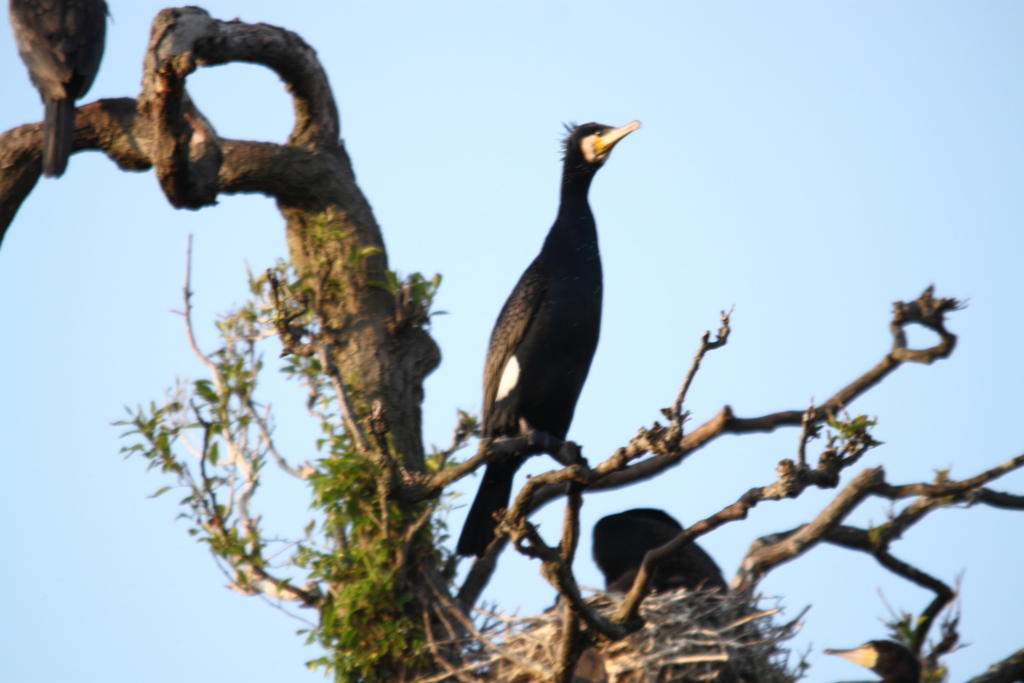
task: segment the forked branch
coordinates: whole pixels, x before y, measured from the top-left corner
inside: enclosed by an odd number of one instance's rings
[[[703,359],[707,352],[722,347],[727,343],[730,330],[730,318],[733,308],[728,311],[720,311],[721,325],[714,341],[710,341],[710,331],[706,331],[701,338],[701,343],[674,401],[672,407],[668,410],[662,412],[672,425],[681,429],[684,416],[682,409],[686,396]]]
[[[650,428],[641,428],[625,447],[621,448],[594,469],[605,475],[588,486],[588,490],[604,490],[615,489],[649,479],[678,464],[692,453],[724,434],[739,434],[755,432],[770,432],[779,427],[804,425],[805,410],[790,410],[752,418],[736,417],[729,406],[725,406],[716,416],[687,434],[675,438],[672,430],[656,423]],[[909,303],[895,302],[890,328],[893,334],[893,348],[878,364],[814,408],[810,424],[816,425],[828,420],[830,415],[838,415],[858,397],[874,386],[905,362],[929,363],[949,356],[955,347],[956,337],[945,329],[944,315],[963,306],[958,300],[951,298],[933,299],[933,288],[929,286],[917,300]],[[917,350],[907,348],[903,328],[912,322],[934,330],[940,337],[940,343],[930,348]],[[563,491],[552,487],[535,494],[535,509],[562,495]],[[653,456],[637,462],[633,462],[649,453]]]
[[[617,619],[620,623],[635,616],[643,598],[649,591],[649,578],[657,561],[725,522],[745,517],[747,510],[761,500],[798,495],[808,485],[835,487],[838,483],[840,470],[854,463],[863,451],[859,446],[839,455],[830,443],[817,467],[812,469],[807,466],[803,454],[807,441],[817,434],[818,425],[838,414],[853,400],[879,382],[904,362],[929,362],[949,356],[955,345],[956,337],[945,329],[944,315],[963,306],[956,298],[935,299],[930,286],[912,303],[896,302],[890,326],[893,336],[893,348],[876,366],[838,392],[823,404],[804,411],[788,411],[755,418],[736,418],[727,405],[712,419],[689,434],[681,434],[682,404],[700,363],[707,351],[725,344],[729,333],[729,313],[722,312],[722,326],[715,341],[710,341],[710,333],[705,334],[672,408],[665,411],[671,421],[668,427],[656,423],[650,428],[640,428],[627,445],[596,466],[574,476],[542,476],[532,478],[517,498],[510,523],[501,527],[509,531],[517,529],[512,538],[531,538],[525,520],[543,505],[565,494],[565,481],[573,479],[586,491],[614,489],[649,479],[678,464],[690,454],[723,434],[771,431],[780,426],[803,426],[797,464],[787,460],[780,463],[779,480],[771,486],[753,489],[731,506],[687,530],[662,553],[653,556],[647,572],[641,571]],[[921,350],[907,349],[903,326],[913,323],[922,324],[940,335],[940,344]],[[485,559],[474,566],[460,595],[475,599],[494,567],[494,559]],[[479,457],[467,461],[459,472],[450,474],[453,480],[476,468],[487,459]],[[537,556],[550,554],[535,542]],[[496,544],[493,552],[500,553],[502,546]],[[652,457],[635,462],[650,452]],[[794,545],[802,547],[802,536]],[[528,501],[528,507],[522,507],[522,501]],[[1016,501],[1003,498],[1010,505]]]
[[[916,651],[920,651],[937,616],[956,594],[947,584],[891,554],[890,545],[932,511],[955,504],[970,505],[1016,497],[990,491],[983,485],[1009,472],[1024,466],[1024,454],[1011,459],[976,476],[960,481],[949,481],[942,472],[939,483],[893,486],[880,479],[874,482],[851,482],[835,501],[823,510],[813,522],[789,531],[763,537],[752,544],[732,584],[732,589],[749,591],[774,568],[796,557],[822,541],[870,554],[886,569],[934,593],[936,597],[915,623],[912,645]],[[857,505],[871,495],[894,500],[916,496],[916,498],[881,526],[871,529],[861,529],[839,524],[850,509],[841,510],[834,504],[853,488],[858,488]]]

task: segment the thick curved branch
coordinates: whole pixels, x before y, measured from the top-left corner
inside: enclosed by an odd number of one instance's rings
[[[144,63],[143,90],[137,99],[105,100],[78,108],[73,150],[93,149],[105,151],[123,170],[153,169],[169,202],[176,207],[196,208],[214,203],[218,194],[254,192],[275,197],[285,219],[291,263],[308,282],[332,282],[330,290],[318,293],[327,323],[335,337],[334,360],[340,372],[369,404],[379,399],[389,417],[394,445],[404,467],[417,474],[425,470],[420,425],[424,378],[440,363],[440,352],[421,324],[395,326],[396,302],[394,294],[372,284],[386,281],[388,265],[382,236],[369,205],[355,181],[350,161],[340,140],[338,113],[328,79],[312,48],[293,32],[268,25],[218,21],[196,7],[163,10],[154,21]],[[297,117],[287,145],[222,139],[189,99],[184,82],[197,65],[217,65],[235,61],[258,63],[273,69],[283,80],[292,97]],[[0,135],[0,239],[41,175],[42,124],[17,127]],[[352,268],[353,255],[369,253]]]
[[[337,106],[326,74],[314,50],[297,34],[286,29],[262,23],[250,24],[234,21],[220,21],[207,16],[194,16],[195,21],[202,22],[203,35],[195,39],[192,46],[197,63],[203,66],[214,66],[234,62],[245,62],[263,65],[271,69],[281,78],[292,97],[295,120],[287,145],[301,147],[335,147],[339,141],[340,123]],[[187,12],[206,12],[191,7],[171,11],[182,17]],[[177,51],[187,51],[187,46],[176,47]]]
[[[144,64],[143,90],[139,98],[139,111],[151,122],[154,129],[153,143],[148,155],[156,168],[157,176],[170,203],[176,207],[197,208],[216,203],[223,155],[223,146],[213,127],[192,103],[185,89],[185,79],[200,65],[212,66],[236,61],[263,64],[274,70],[285,81],[293,98],[296,122],[287,145],[309,148],[337,146],[339,131],[338,114],[327,78],[313,50],[297,35],[284,29],[267,25],[219,21],[197,6],[162,10],[154,21]]]
[[[877,561],[892,572],[934,592],[936,596],[918,619],[913,641],[915,652],[920,653],[932,625],[942,609],[954,599],[955,595],[953,590],[943,582],[916,568],[894,557],[886,550],[880,550],[875,553]]]
[[[971,502],[978,502],[1005,509],[1024,509],[1024,496],[1014,495],[1003,492],[998,492],[987,489],[982,489],[972,497]]]
[[[914,636],[914,648],[919,652],[935,619],[941,611],[955,596],[954,591],[942,581],[891,555],[888,550],[888,542],[880,543],[877,536],[868,531],[851,527],[843,526],[834,530],[821,539],[832,544],[870,554],[886,569],[922,587],[932,591],[936,596],[917,621]]]
[[[163,55],[160,44],[168,37],[177,35],[174,23],[165,23],[177,10],[163,10],[154,22],[143,81],[144,91],[139,100],[139,109],[151,123],[154,134],[149,154],[154,163],[157,177],[169,202],[177,208],[199,208],[216,203],[219,169],[223,159],[220,140],[212,126],[192,103],[184,87],[186,77],[196,69],[194,54],[189,50]]]
[[[338,142],[340,131],[338,111],[327,76],[314,51],[299,35],[286,29],[262,23],[250,24],[238,21],[224,21],[213,18],[199,7],[165,8],[153,21],[144,67],[143,86],[140,102],[147,103],[159,98],[167,84],[162,73],[171,61],[188,54],[196,66],[215,66],[235,62],[260,64],[271,69],[281,78],[292,97],[295,114],[295,123],[287,144],[302,147],[334,147]]]
[[[339,118],[331,87],[313,49],[294,32],[265,24],[219,21],[197,6],[163,10],[154,20],[144,63],[143,89],[137,99],[102,100],[77,109],[73,151],[92,149],[105,151],[124,170],[146,170],[154,165],[163,188],[173,206],[195,208],[214,203],[217,192],[259,192],[274,196],[310,195],[322,189],[328,169],[323,160],[308,153],[321,146],[339,152]],[[273,69],[282,79],[292,96],[296,119],[287,145],[221,140],[185,92],[185,79],[198,65],[211,66],[235,61],[257,63]],[[7,131],[0,140],[0,237],[41,174],[42,124],[32,124]],[[329,171],[351,177],[351,168],[335,163]]]
[[[136,101],[130,98],[118,98],[101,100],[77,109],[72,151],[87,149],[102,149],[123,170],[138,171],[150,169],[152,164],[143,150],[148,144],[143,144],[152,134],[148,122],[137,116]],[[42,173],[42,152],[43,124],[39,122],[16,127],[0,135],[0,242],[22,203],[35,186]]]
[[[326,172],[324,158],[306,150],[269,143],[221,139],[223,159],[219,166],[217,183],[221,194],[258,193],[294,200],[309,193],[311,187],[321,187]],[[138,114],[136,100],[129,98],[104,99],[79,107],[76,111],[75,135],[72,148],[74,152],[86,150],[102,151],[121,169],[127,171],[144,171],[154,167],[149,152],[155,145],[155,130],[149,119]],[[35,186],[42,174],[42,123],[21,125],[0,135],[0,242],[19,208]]]
[[[790,532],[783,538],[769,544],[761,543],[758,548],[749,551],[732,583],[731,589],[737,591],[749,591],[772,568],[802,555],[834,531],[852,510],[871,494],[872,488],[884,482],[884,471],[880,468],[865,470],[851,480],[847,485],[812,522]]]
[[[1024,681],[1024,648],[1005,659],[993,665],[983,674],[971,679],[966,683],[1019,683]]]

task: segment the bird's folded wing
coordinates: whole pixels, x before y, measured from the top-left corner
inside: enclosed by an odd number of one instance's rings
[[[503,306],[491,335],[484,373],[483,418],[486,435],[488,418],[491,414],[502,373],[509,359],[515,352],[524,337],[535,314],[545,297],[547,291],[544,256],[542,252],[531,264],[524,273]]]
[[[106,7],[102,2],[73,2],[73,9],[57,4],[26,0],[20,0],[11,4],[10,17],[19,51],[31,74],[34,82],[47,98],[57,100],[67,97],[78,98],[87,92],[98,70],[104,47]],[[73,88],[70,92],[65,89],[69,85]]]

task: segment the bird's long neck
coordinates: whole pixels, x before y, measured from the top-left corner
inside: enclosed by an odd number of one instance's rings
[[[545,241],[544,250],[562,252],[569,256],[576,254],[589,260],[597,254],[597,235],[595,222],[588,200],[588,191],[594,175],[593,172],[573,172],[567,167],[562,178],[560,204],[557,218]]]

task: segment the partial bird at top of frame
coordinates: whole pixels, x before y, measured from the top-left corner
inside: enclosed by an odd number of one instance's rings
[[[9,17],[20,55],[27,66],[33,83],[39,91],[45,106],[45,114],[42,159],[43,172],[46,177],[59,177],[64,173],[73,144],[75,121],[75,102],[88,92],[97,74],[104,50],[107,9],[105,0],[9,0]]]

